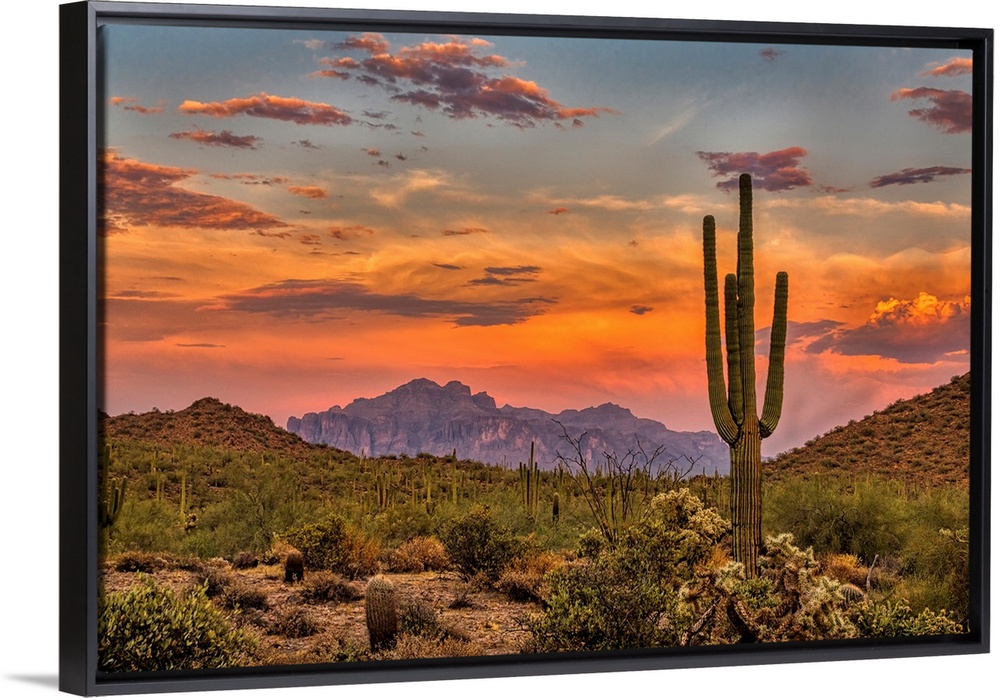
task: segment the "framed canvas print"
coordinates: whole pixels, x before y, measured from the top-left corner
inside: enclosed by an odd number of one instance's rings
[[[80,2],[61,6],[61,360],[60,687],[82,695],[293,686],[977,653],[988,651],[989,411],[992,30],[325,9]]]

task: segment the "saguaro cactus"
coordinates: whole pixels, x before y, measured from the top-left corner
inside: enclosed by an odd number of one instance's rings
[[[528,463],[519,462],[519,472],[521,487],[522,502],[528,515],[533,519],[537,517],[540,474],[538,464],[534,459],[534,441],[530,445],[530,450]]]
[[[724,286],[724,304],[728,392],[723,370],[717,272],[715,222],[713,216],[705,216],[703,225],[704,278],[706,301],[706,354],[710,408],[719,436],[730,446],[731,476],[731,511],[733,526],[733,556],[751,576],[758,574],[758,555],[761,545],[761,440],[772,434],[778,424],[782,406],[785,344],[787,320],[788,276],[785,271],[776,274],[774,311],[771,329],[769,365],[763,408],[758,419],[756,397],[752,199],[751,177],[743,173],[739,179],[740,207],[737,271],[726,275]]]

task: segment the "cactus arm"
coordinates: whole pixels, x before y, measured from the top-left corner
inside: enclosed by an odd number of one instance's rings
[[[784,356],[785,352],[787,323],[788,277],[787,272],[778,272],[776,277],[774,311],[771,331],[768,374],[763,407],[760,421],[762,437],[768,437],[776,428],[780,417],[783,397]]]
[[[715,222],[713,217],[705,216],[703,223],[704,275],[706,307],[706,358],[710,408],[717,431],[724,441],[731,444],[737,440],[739,430],[728,405],[725,381],[723,374],[723,363],[721,345],[721,332],[719,316],[718,281],[717,275]]]
[[[737,425],[742,425],[744,420],[742,392],[742,383],[740,367],[740,344],[737,319],[737,277],[733,274],[728,274],[725,279],[724,288],[725,317],[728,377],[729,385],[729,408]]]
[[[737,318],[739,342],[742,395],[745,416],[757,416],[756,397],[754,294],[754,275],[751,177],[744,173],[739,179],[740,199],[740,226],[738,238],[737,295]]]

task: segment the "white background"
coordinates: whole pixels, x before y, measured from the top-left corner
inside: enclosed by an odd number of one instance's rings
[[[1,149],[0,292],[3,308],[0,330],[0,475],[0,586],[0,696],[7,698],[53,697],[57,694],[58,352],[58,0],[15,0],[4,4],[0,94],[3,144]],[[812,700],[881,697],[905,699],[995,697],[1000,668],[993,654],[960,657],[819,663],[755,667],[682,670],[274,690],[238,691],[246,698],[316,698],[343,695],[371,700],[480,697],[611,698],[629,696],[720,698],[738,695],[747,700],[806,697]],[[998,6],[968,2],[930,3],[841,0],[821,3],[798,0],[706,0],[702,2],[653,4],[647,0],[506,0],[500,4],[453,0],[347,0],[346,7],[523,13],[573,14],[862,24],[997,27]],[[331,7],[332,0],[262,0],[266,5]],[[217,694],[195,693],[189,697],[234,697],[232,691]],[[248,4],[233,1],[217,0],[218,4]]]

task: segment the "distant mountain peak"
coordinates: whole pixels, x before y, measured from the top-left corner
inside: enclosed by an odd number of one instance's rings
[[[498,409],[495,399],[485,391],[473,394],[469,386],[455,379],[442,385],[425,378],[417,378],[377,397],[355,399],[342,408],[336,405],[324,411],[287,419],[288,430],[307,440],[373,456],[407,453],[451,454],[492,464],[513,464],[526,459],[531,443],[535,443],[535,458],[544,469],[556,466],[560,455],[574,452],[564,437],[563,427],[573,439],[585,432],[589,460],[603,461],[605,453],[625,454],[638,446],[664,446],[664,462],[689,455],[722,472],[728,471],[728,449],[715,434],[705,431],[694,433],[673,431],[655,420],[637,418],[630,410],[609,402],[581,410],[571,409],[553,414],[540,409],[506,406]]]

